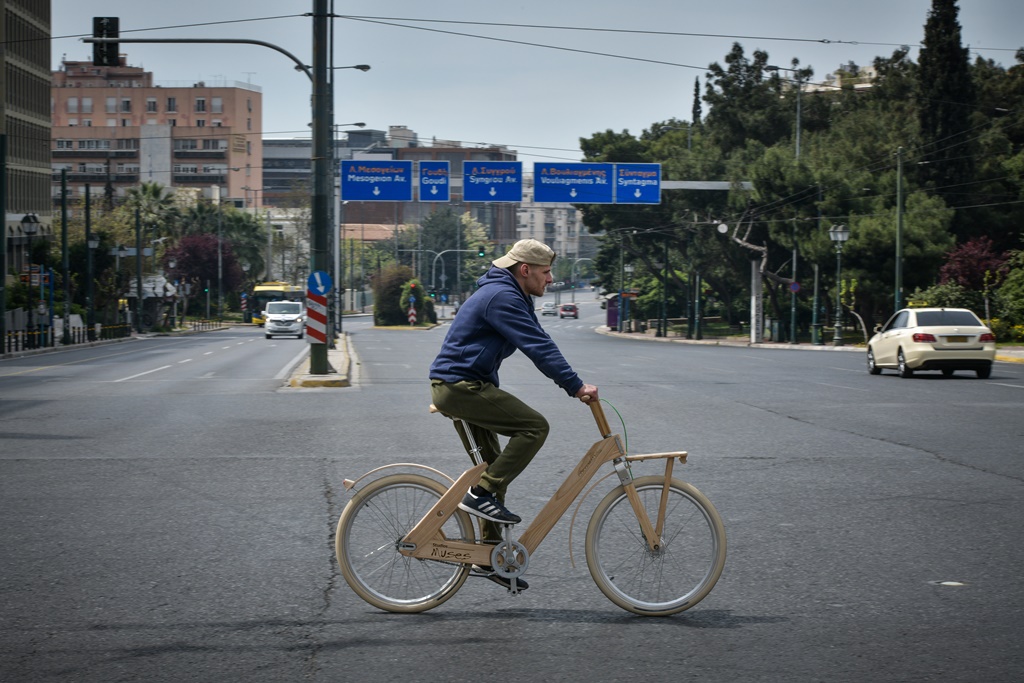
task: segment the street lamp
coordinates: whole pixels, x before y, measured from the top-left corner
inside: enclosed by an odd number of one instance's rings
[[[841,281],[841,256],[844,242],[848,241],[850,234],[850,230],[844,225],[833,225],[829,232],[830,239],[835,243],[836,251],[836,309],[835,324],[833,342],[833,346],[842,346],[843,342],[841,330],[842,324]]]
[[[571,285],[572,289],[571,294],[571,301],[575,303],[576,278],[577,266],[579,262],[584,261],[593,261],[593,259],[587,258],[576,258],[572,265],[571,273],[570,275],[572,284]]]
[[[28,213],[21,219],[20,223],[23,234],[27,236],[28,240],[28,261],[30,277],[31,282],[31,266],[33,265],[32,250],[32,245],[33,237],[38,233],[39,227],[39,220],[36,214],[32,213]]]
[[[31,288],[33,261],[32,252],[32,247],[33,237],[38,233],[39,227],[39,221],[37,215],[33,213],[28,213],[22,219],[20,223],[23,234],[27,235],[28,255],[28,269],[29,287]],[[42,272],[42,267],[40,266],[39,280],[41,288],[43,283]],[[30,328],[34,330],[35,326],[31,324]],[[7,239],[4,234],[0,239]]]
[[[176,260],[172,258],[167,263],[175,290],[174,291],[174,297],[172,307],[172,316],[171,325],[172,329],[177,328],[177,302],[178,298],[177,285],[177,281],[174,276],[174,272],[177,264]]]

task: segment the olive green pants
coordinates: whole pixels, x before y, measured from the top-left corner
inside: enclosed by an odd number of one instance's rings
[[[480,479],[479,485],[492,493],[503,504],[508,485],[526,468],[543,445],[549,432],[549,424],[543,416],[512,395],[485,381],[464,381],[453,383],[431,380],[431,391],[433,403],[441,413],[463,420],[462,424],[456,423],[457,431],[468,453],[471,448],[463,430],[463,424],[468,426],[485,462],[489,465]],[[484,540],[501,540],[500,527],[490,522],[481,524]],[[498,435],[510,438],[502,450],[498,440]]]

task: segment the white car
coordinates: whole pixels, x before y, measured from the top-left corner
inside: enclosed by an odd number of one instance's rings
[[[996,351],[995,336],[971,310],[954,308],[912,308],[897,311],[884,326],[876,327],[876,333],[869,341],[867,351],[867,368],[870,374],[877,375],[884,369],[894,369],[904,378],[911,377],[915,371],[941,371],[946,378],[958,370],[974,371],[979,379],[989,378]]]
[[[541,307],[541,315],[558,315],[558,309],[554,302],[544,302]]]
[[[269,339],[276,335],[295,335],[300,339],[304,337],[305,309],[301,302],[293,301],[278,301],[267,303],[263,313],[265,334],[266,338]]]

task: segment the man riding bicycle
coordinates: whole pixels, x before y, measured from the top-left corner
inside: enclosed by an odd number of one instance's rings
[[[501,540],[501,524],[516,524],[522,519],[507,509],[504,502],[508,485],[524,470],[543,445],[550,429],[545,417],[499,387],[498,371],[503,360],[520,349],[542,372],[570,395],[584,401],[598,399],[598,387],[583,383],[536,318],[532,297],[541,296],[552,281],[551,267],[556,255],[550,247],[534,239],[518,241],[506,255],[493,261],[492,266],[477,282],[479,289],[465,301],[455,317],[429,373],[433,403],[442,413],[462,419],[471,431],[487,467],[479,482],[466,493],[459,508],[482,519],[482,540],[494,542]],[[507,586],[509,581],[485,567],[481,570],[494,582]],[[504,449],[499,446],[498,435],[509,437]],[[460,428],[459,434],[468,451],[469,443]],[[520,590],[528,587],[521,578],[517,583]]]

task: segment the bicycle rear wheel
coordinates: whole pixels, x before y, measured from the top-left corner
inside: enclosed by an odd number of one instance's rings
[[[722,572],[726,557],[726,540],[724,526],[719,515],[709,500],[692,485],[676,479],[671,479],[660,548],[655,552],[649,549],[624,488],[620,486],[609,493],[598,505],[589,523],[585,543],[587,565],[598,588],[615,604],[635,614],[658,616],[673,614],[691,608],[711,591]],[[664,476],[637,477],[634,483],[639,498],[653,525],[656,521],[663,489]]]
[[[406,557],[398,552],[398,544],[447,490],[442,484],[422,475],[398,474],[382,478],[367,485],[350,500],[340,517],[336,537],[336,554],[342,574],[353,591],[369,604],[386,611],[408,613],[425,611],[444,603],[463,585],[470,571],[469,566]],[[467,513],[457,511],[440,530],[443,538],[474,541],[474,527]]]

